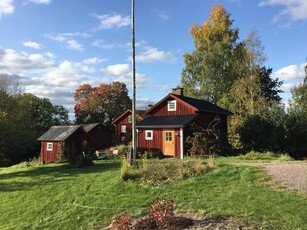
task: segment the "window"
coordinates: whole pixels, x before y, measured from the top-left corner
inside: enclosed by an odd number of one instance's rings
[[[168,111],[176,111],[176,100],[171,100],[173,101],[168,101]]]
[[[148,140],[153,140],[153,131],[151,130],[146,130],[145,133],[145,139]]]
[[[53,143],[51,142],[47,142],[47,151],[52,151],[53,149]]]
[[[165,135],[165,140],[168,141],[172,141],[172,132],[166,132]]]
[[[132,115],[129,115],[128,118],[128,122],[131,123],[132,123]]]
[[[121,133],[126,133],[126,125],[122,125],[121,128]]]
[[[121,142],[125,142],[126,141],[126,137],[124,136],[121,137]]]

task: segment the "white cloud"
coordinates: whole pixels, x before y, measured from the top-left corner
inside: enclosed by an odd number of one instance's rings
[[[82,45],[78,42],[75,40],[67,40],[66,42],[68,50],[69,49],[78,51],[82,51],[84,50]]]
[[[158,17],[164,21],[168,20],[169,18],[170,20],[170,17],[168,13],[166,12],[160,12],[158,16],[160,16]]]
[[[1,0],[0,3],[0,20],[2,17],[2,15],[12,14],[14,11],[13,0]]]
[[[83,61],[84,64],[88,64],[93,65],[98,64],[104,61],[105,61],[105,59],[101,59],[97,57],[91,57],[93,58],[89,58],[84,60]]]
[[[278,77],[281,80],[287,81],[288,80],[302,80],[304,77],[304,68],[307,63],[304,63],[300,65],[291,65],[284,67],[283,67],[272,74],[273,77],[276,78]]]
[[[112,81],[117,81],[125,83],[128,86],[126,87],[130,87],[131,85],[132,80],[132,76],[129,64],[114,64],[116,65],[111,65],[104,69],[101,69],[100,72],[101,72],[103,77]],[[136,73],[136,83],[137,87],[144,87],[144,85],[148,83],[149,78],[146,76],[142,74]]]
[[[52,0],[29,0],[27,1],[35,4],[47,4],[51,3]]]
[[[36,42],[32,41],[28,41],[21,43],[26,47],[28,47],[36,49],[41,49],[42,47],[42,45]]]
[[[50,58],[55,58],[56,57],[53,53],[49,52],[46,52],[45,55]]]
[[[282,6],[283,8],[278,14],[273,17],[273,22],[275,22],[279,21],[283,19],[289,20],[293,22],[301,20],[306,20],[307,18],[307,1],[305,0],[262,0],[259,4],[259,6]],[[289,27],[289,22],[285,24]]]
[[[157,48],[152,47],[148,45],[146,41],[142,40],[142,41],[136,43],[136,47],[138,47],[140,51],[141,52],[136,55],[136,60],[140,62],[145,62],[149,63],[156,62],[164,62],[173,63],[176,61],[176,57],[174,56],[172,52],[168,51],[168,52],[158,50]]]
[[[131,24],[131,18],[128,16],[123,16],[119,14],[107,15],[109,14],[101,15],[93,14],[92,16],[99,20],[99,26],[94,30],[100,30],[111,29],[116,28],[117,29],[128,26]]]
[[[279,78],[279,80],[283,80],[285,82],[284,83],[281,88],[285,93],[289,93],[291,88],[292,88],[302,82],[305,76],[304,69],[307,64],[307,63],[302,63],[304,64],[296,65],[291,65],[284,67],[281,68],[272,74],[272,78],[275,79],[275,78]]]
[[[149,47],[146,50],[136,55],[136,60],[140,62],[157,62],[157,61],[161,62],[165,62],[174,63],[176,59],[174,55],[170,52],[166,52],[158,50],[157,48]]]
[[[155,102],[148,98],[136,98],[136,107],[140,109],[145,110],[147,109],[149,105],[153,105],[157,102]]]
[[[49,39],[60,43],[65,45],[66,50],[67,49],[79,51],[83,51],[84,50],[83,46],[79,42],[74,39],[70,39],[73,37],[85,37],[90,36],[86,33],[61,33],[59,34],[45,34],[45,37]]]
[[[125,75],[130,73],[130,68],[129,64],[114,64],[116,65],[111,65],[104,69],[101,69],[101,72],[106,75],[111,76],[109,75],[116,76]]]
[[[17,79],[25,88],[25,92],[29,92],[36,95],[36,96],[49,98],[52,103],[62,105],[69,109],[70,113],[73,113],[73,107],[75,103],[73,98],[75,90],[82,84],[88,83],[94,86],[101,84],[101,79],[94,77],[89,74],[95,70],[92,68],[90,68],[83,64],[76,62],[64,61],[49,68],[45,71],[39,76],[32,76],[31,77],[32,73],[30,73],[25,76],[19,75],[19,79]]]
[[[45,70],[53,66],[54,62],[47,57],[41,54],[29,54],[25,52],[18,52],[14,50],[10,49],[0,49],[0,69],[3,71],[18,73],[25,71],[35,71],[37,72]]]
[[[113,43],[114,44],[109,44],[107,43],[103,40],[96,40],[91,44],[94,46],[105,49],[112,49],[116,47],[117,46]]]

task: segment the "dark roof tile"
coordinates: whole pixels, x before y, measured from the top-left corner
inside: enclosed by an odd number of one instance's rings
[[[195,119],[197,115],[193,114],[194,115],[186,115],[166,116],[150,116],[137,123],[136,127],[139,128],[180,128],[185,126],[194,120],[194,117]]]
[[[196,108],[198,111],[203,112],[207,112],[223,114],[230,115],[231,113],[231,112],[222,108],[207,101],[193,98],[185,96],[180,95],[172,94],[174,96],[188,104]]]
[[[77,130],[83,126],[79,125],[73,125],[71,126],[53,126],[45,133],[39,138],[37,139],[40,141],[64,141],[70,136]]]

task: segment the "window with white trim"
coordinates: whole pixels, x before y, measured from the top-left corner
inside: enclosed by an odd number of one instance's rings
[[[131,123],[132,123],[132,115],[129,115],[128,118],[128,122]]]
[[[145,130],[145,140],[153,140],[153,130]]]
[[[121,133],[126,133],[126,125],[122,125],[121,128]]]
[[[171,100],[173,101],[168,101],[168,111],[176,111],[176,100]]]
[[[47,142],[47,151],[52,151],[53,149],[53,143],[51,142]]]

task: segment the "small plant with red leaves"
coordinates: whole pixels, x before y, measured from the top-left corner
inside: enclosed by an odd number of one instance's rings
[[[175,204],[173,198],[168,195],[167,194],[164,198],[159,197],[151,203],[151,204],[149,208],[149,217],[150,221],[154,223],[158,228],[158,226],[161,227],[166,226],[169,221],[174,217],[174,208]]]
[[[131,226],[133,218],[131,214],[129,213],[127,213],[123,215],[116,216],[113,220],[110,227],[110,230],[127,230],[131,229]]]

